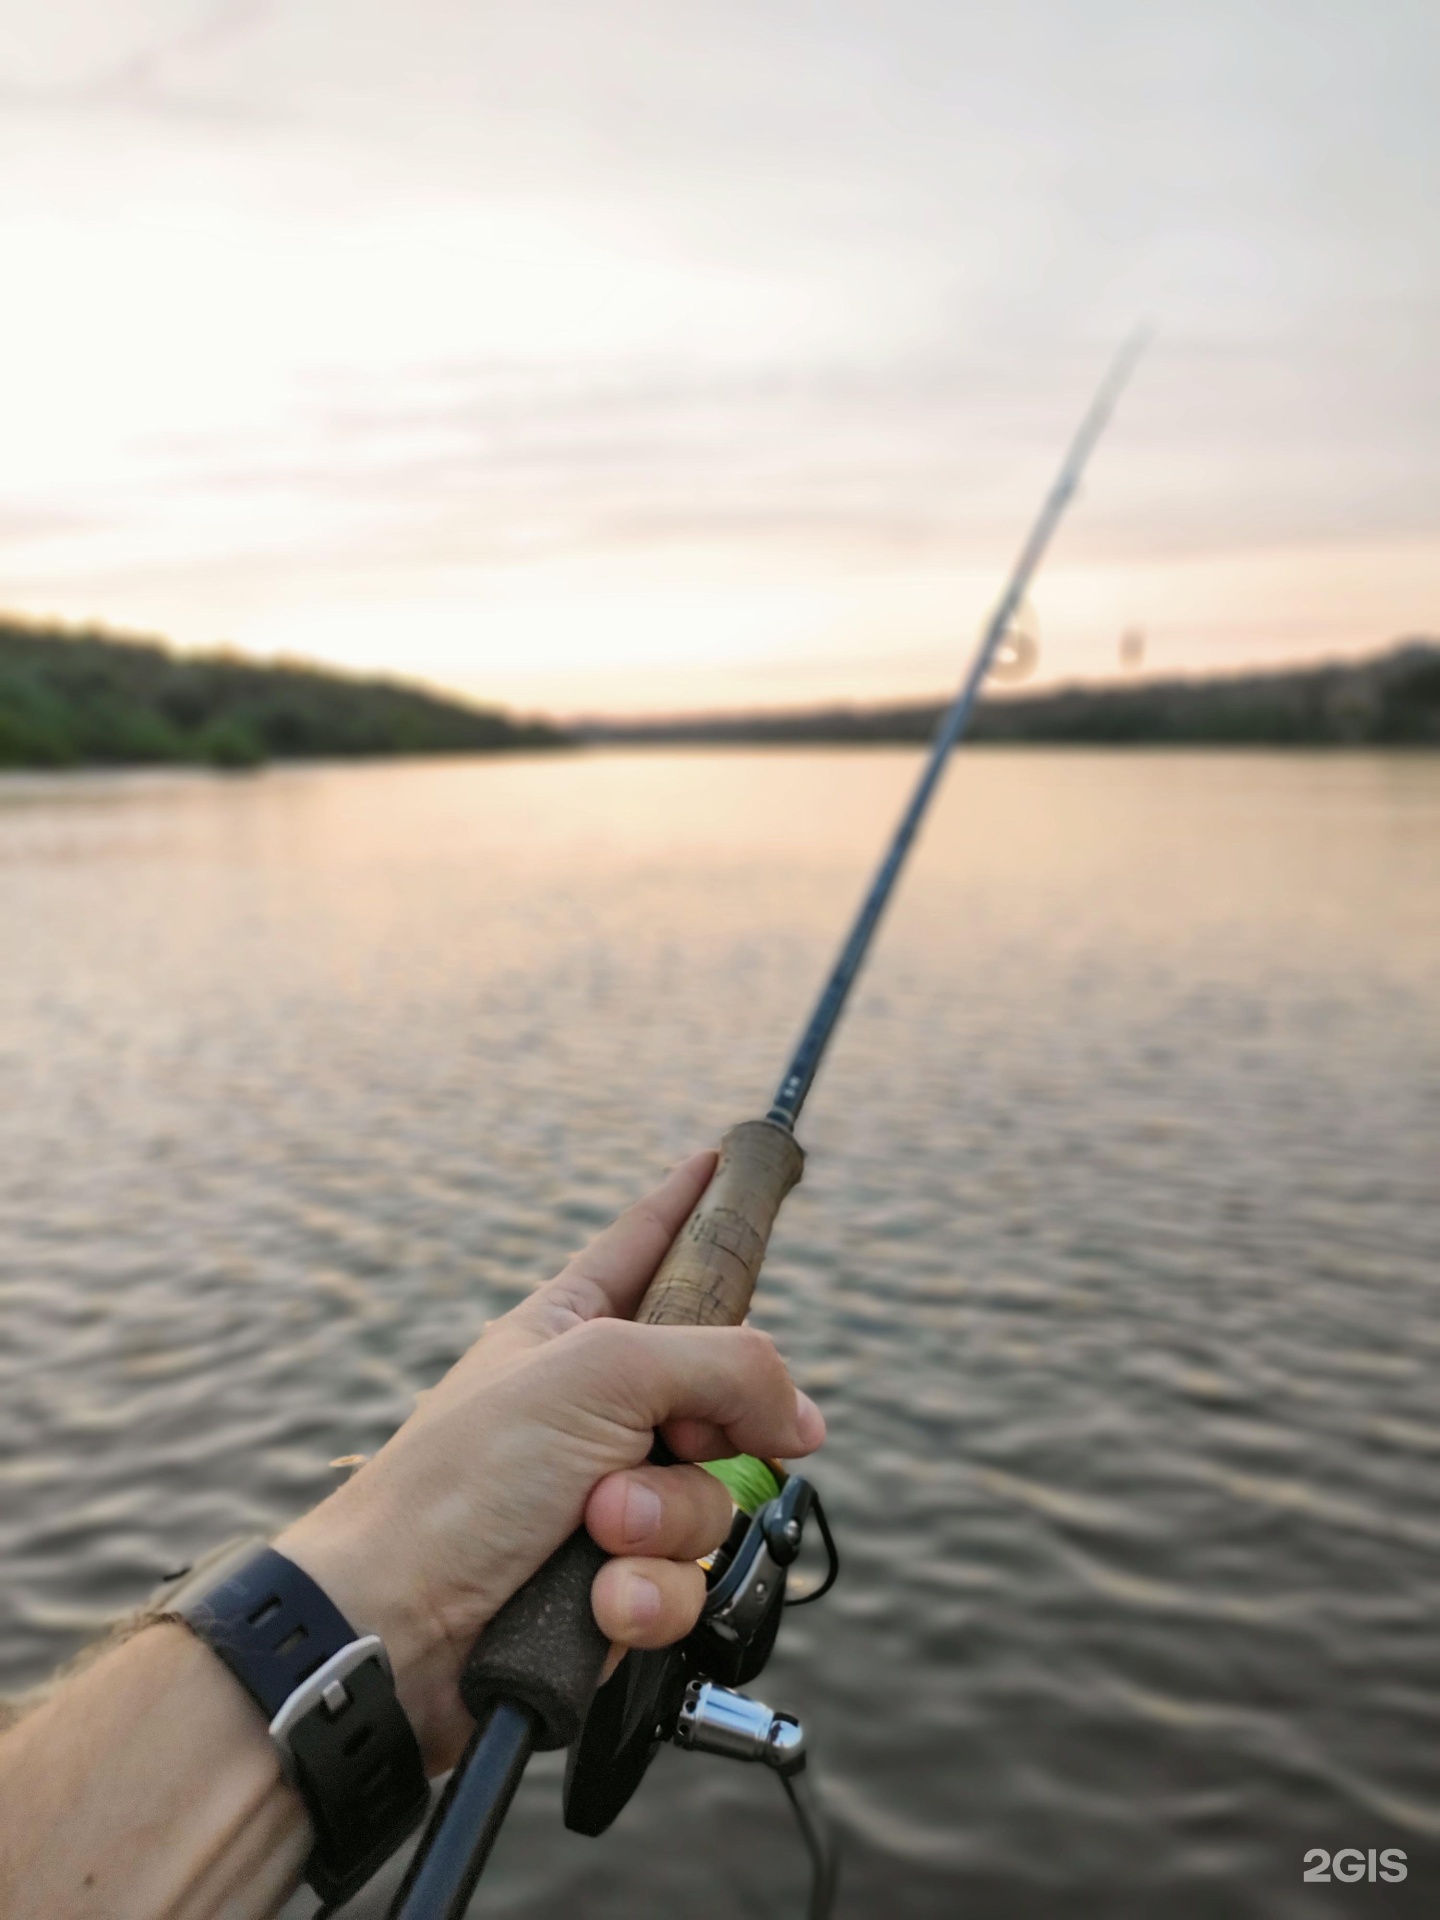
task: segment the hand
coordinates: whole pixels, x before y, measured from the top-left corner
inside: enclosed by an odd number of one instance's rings
[[[380,1451],[331,1497],[280,1536],[275,1545],[319,1580],[358,1631],[380,1633],[395,1665],[397,1686],[433,1773],[454,1764],[472,1726],[456,1690],[460,1669],[476,1637],[505,1601],[583,1519],[599,1545],[615,1556],[598,1573],[591,1598],[598,1624],[618,1647],[666,1645],[689,1632],[704,1600],[704,1580],[696,1561],[725,1538],[733,1509],[722,1485],[695,1465],[645,1465],[657,1427],[682,1463],[741,1453],[797,1458],[814,1450],[825,1436],[819,1409],[795,1389],[771,1340],[757,1330],[642,1326],[630,1320],[669,1245],[712,1176],[716,1155],[706,1152],[687,1161],[567,1265],[560,1275],[487,1329]]]

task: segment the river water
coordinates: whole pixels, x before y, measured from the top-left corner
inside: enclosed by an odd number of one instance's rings
[[[810,1169],[782,1216],[758,1311],[828,1414],[833,1440],[815,1467],[840,1531],[846,1577],[829,1602],[792,1618],[760,1691],[806,1715],[846,1850],[842,1916],[1303,1916],[1440,1909],[1440,757],[987,750],[959,756],[803,1122]],[[156,773],[0,781],[0,1689],[28,1683],[199,1550],[232,1533],[275,1526],[333,1484],[332,1457],[373,1449],[472,1335],[680,1155],[761,1106],[917,763],[907,751],[627,753],[271,770],[255,778]],[[667,1753],[616,1829],[598,1843],[559,1830],[555,1760],[532,1768],[475,1911],[600,1919],[797,1914],[803,1865],[776,1782],[720,1762]],[[1310,1848],[1403,1848],[1404,1885],[1302,1885],[1302,1855]]]

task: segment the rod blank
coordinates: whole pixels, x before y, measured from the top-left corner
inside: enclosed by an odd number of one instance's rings
[[[1011,625],[1055,531],[1079,485],[1083,470],[1148,339],[1142,331],[1126,340],[1094,396],[1028,536],[958,692],[940,726],[921,776],[797,1047],[783,1075],[767,1118],[792,1129],[951,751],[964,732],[990,664]]]

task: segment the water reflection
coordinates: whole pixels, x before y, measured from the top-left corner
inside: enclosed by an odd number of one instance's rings
[[[983,752],[960,758],[805,1119],[810,1171],[783,1217],[761,1311],[832,1418],[821,1474],[847,1550],[847,1579],[830,1602],[793,1620],[766,1690],[812,1720],[848,1839],[846,1912],[905,1915],[1353,1913],[1358,1899],[1428,1912],[1440,1871],[1440,1597],[1434,1291],[1440,765],[1417,758]],[[636,754],[280,771],[244,781],[161,774],[0,781],[0,1138],[0,1532],[4,1685],[33,1677],[200,1544],[280,1520],[331,1483],[329,1460],[373,1448],[480,1321],[524,1291],[664,1163],[763,1102],[915,766],[905,752]],[[528,1782],[486,1887],[487,1912],[643,1914],[790,1912],[803,1870],[774,1784],[673,1755],[605,1842],[558,1835],[553,1765]],[[1300,1855],[1314,1846],[1404,1846],[1412,1876],[1401,1889],[1303,1887]]]

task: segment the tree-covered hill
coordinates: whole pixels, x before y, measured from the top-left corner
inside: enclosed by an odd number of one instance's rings
[[[1440,643],[1412,639],[1368,660],[1228,675],[985,695],[976,709],[970,735],[977,742],[1092,744],[1440,747]],[[577,730],[595,742],[780,744],[923,743],[933,737],[945,705],[928,701],[895,705],[707,716],[625,723],[595,722]]]
[[[227,653],[180,655],[155,642],[118,637],[98,630],[73,631],[0,617],[0,767],[60,767],[99,763],[196,762],[236,768],[258,765],[271,758],[466,752],[559,746],[566,737],[542,723],[518,723],[503,715],[382,678],[359,678],[296,664],[265,665]]]

